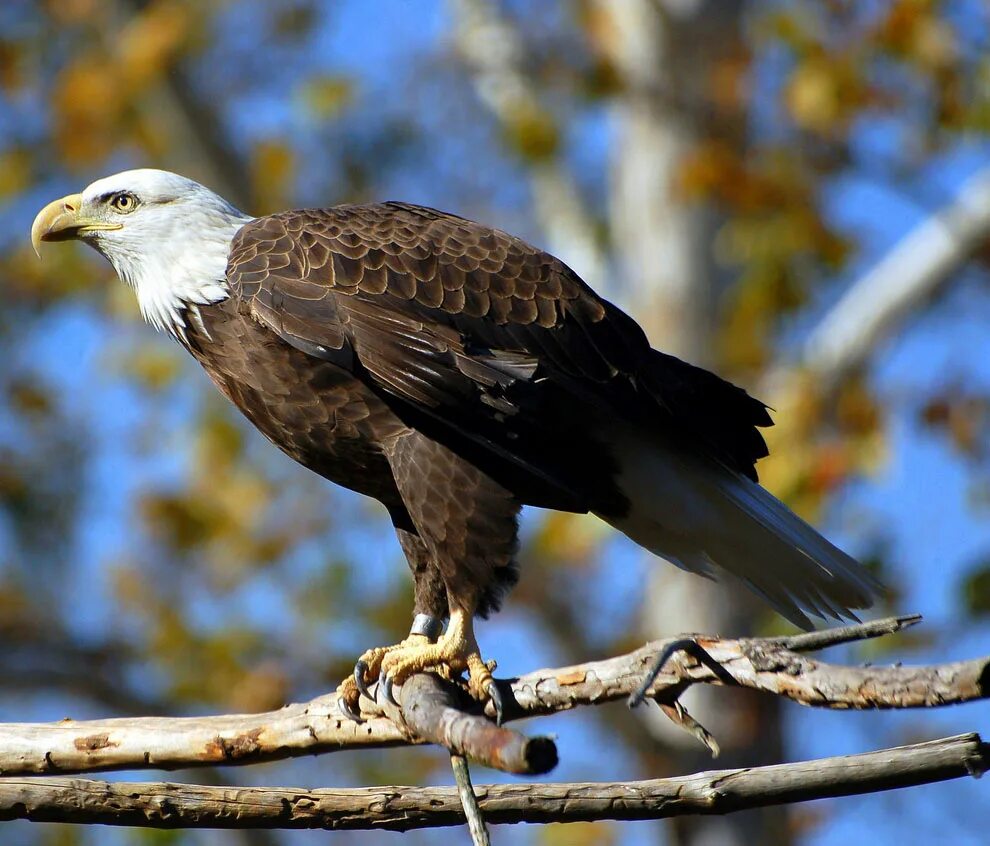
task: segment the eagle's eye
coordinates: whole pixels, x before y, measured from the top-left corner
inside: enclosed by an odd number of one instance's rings
[[[133,211],[137,205],[137,198],[132,194],[124,192],[114,195],[111,199],[110,203],[113,209],[122,213],[127,213]]]

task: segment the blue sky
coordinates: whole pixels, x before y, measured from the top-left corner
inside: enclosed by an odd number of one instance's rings
[[[890,557],[905,587],[899,612],[922,612],[935,639],[930,648],[905,660],[942,661],[990,653],[990,626],[959,627],[957,590],[965,571],[990,549],[990,520],[970,502],[974,473],[945,440],[917,424],[918,403],[932,390],[949,382],[990,387],[990,294],[985,275],[966,270],[943,297],[909,320],[879,348],[868,375],[890,413],[889,454],[875,475],[850,484],[830,509],[827,532],[850,549],[865,546],[879,530],[890,540]],[[463,114],[457,102],[433,102],[444,81],[444,70],[423,72],[451,49],[444,4],[422,0],[383,0],[374,4],[348,0],[336,4],[307,47],[302,63],[359,79],[346,121],[353,131],[385,114],[409,115],[411,101],[438,160],[389,169],[374,188],[380,197],[422,202],[469,214],[483,208],[487,220],[539,243],[542,237],[528,209],[525,173],[505,159],[483,118],[450,140],[430,128],[443,114]],[[146,480],[181,476],[183,418],[191,413],[197,391],[181,385],[163,401],[141,396],[100,373],[117,338],[151,329],[135,324],[113,323],[72,302],[53,311],[38,328],[23,356],[36,356],[88,424],[96,453],[86,491],[87,514],[72,589],[96,594],[107,588],[108,564],[125,555],[136,537],[130,527],[132,494]],[[945,807],[961,809],[950,839],[955,844],[983,842],[965,810],[985,802],[985,784],[952,782],[890,794],[828,802],[826,820],[806,837],[808,845],[860,840],[865,830],[876,845],[902,843],[936,829]],[[980,729],[990,731],[985,703],[929,713],[832,714],[791,707],[784,710],[792,759],[864,751],[915,736],[930,737]],[[828,189],[828,212],[844,228],[859,234],[861,251],[853,265],[825,291],[823,302],[868,267],[929,211],[898,189],[852,171]],[[306,138],[310,156],[339,131],[315,132],[298,100],[294,64],[274,61],[268,87],[250,92],[228,108],[232,135],[248,140],[287,130]],[[608,740],[588,715],[564,714],[533,724],[529,730],[558,733],[562,762],[553,779],[620,779],[662,774],[636,773],[622,756],[603,756]],[[566,151],[591,202],[603,205],[613,124],[604,109],[587,106],[573,121]],[[517,673],[556,661],[540,639],[537,624],[511,608],[480,630],[481,643],[499,658],[500,673]],[[616,540],[595,577],[614,621],[636,596],[646,566],[629,542]],[[379,531],[339,532],[339,543],[366,563],[360,575],[362,590],[372,590],[381,579],[406,578],[386,522]],[[973,145],[937,161],[923,177],[926,195],[949,197],[967,175],[990,161],[987,148]],[[263,13],[258,3],[232,6],[219,35],[234,50],[247,49]],[[273,605],[263,582],[252,585],[226,613],[243,614],[277,628],[288,609]],[[34,700],[0,707],[2,719],[54,719],[64,715],[63,702]],[[256,769],[258,783],[312,781],[313,764],[293,762]],[[150,412],[166,440],[137,459],[131,447],[134,427]],[[27,235],[35,203],[29,200],[0,209],[0,231]],[[329,756],[317,769],[322,784],[349,783],[345,756]],[[72,622],[82,632],[104,625],[100,603],[79,603]],[[617,828],[616,841],[631,844],[655,842],[654,825],[636,823]],[[496,829],[495,843],[535,842],[533,828]],[[360,633],[335,632],[335,647],[364,648]],[[894,130],[881,128],[865,133],[864,145],[884,147]],[[299,555],[300,572],[323,561],[317,550]],[[298,185],[299,202],[321,202],[309,184]],[[323,842],[324,833],[294,835],[292,842]],[[345,511],[364,507],[344,494],[336,499]],[[205,378],[187,361],[183,382]],[[839,649],[829,659],[856,660],[854,650]],[[474,781],[502,780],[494,773],[476,772]],[[805,316],[784,338],[800,336]],[[13,113],[0,110],[0,133]],[[732,693],[727,690],[718,701],[732,708]],[[474,193],[458,190],[476,176]],[[290,482],[304,472],[283,468]],[[139,162],[121,161],[102,167],[106,170]],[[200,613],[209,618],[218,609],[204,606]],[[268,449],[258,436],[251,449]]]

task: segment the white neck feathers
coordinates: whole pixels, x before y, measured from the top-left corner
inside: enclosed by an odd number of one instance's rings
[[[218,303],[229,295],[225,272],[232,239],[240,227],[252,218],[242,217],[219,224],[215,222],[208,226],[199,227],[192,223],[185,224],[180,232],[153,245],[144,244],[139,252],[118,247],[107,256],[121,279],[134,288],[142,315],[151,325],[178,338],[184,338],[186,327],[182,315],[189,307]]]

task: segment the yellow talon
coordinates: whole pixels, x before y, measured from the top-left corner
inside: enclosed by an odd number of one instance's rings
[[[419,634],[410,634],[400,643],[389,646],[372,648],[367,651],[356,661],[353,678],[358,690],[370,699],[374,698],[366,686],[380,677],[382,665],[385,656],[394,651],[409,648],[414,648],[431,643],[426,636]]]
[[[467,670],[469,693],[480,702],[487,702],[490,697],[489,687],[493,681],[491,671],[495,667],[483,661],[473,630],[472,617],[461,610],[453,610],[446,633],[434,644],[427,641],[415,644],[403,645],[385,654],[381,659],[380,674],[389,679],[389,686],[400,685],[415,673],[433,670],[449,678]]]

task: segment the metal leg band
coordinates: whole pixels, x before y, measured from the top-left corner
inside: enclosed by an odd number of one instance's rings
[[[440,619],[431,615],[423,613],[417,613],[414,619],[410,631],[410,635],[419,635],[424,636],[432,642],[435,642],[443,632],[443,621]]]

